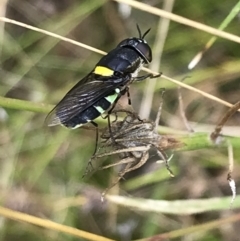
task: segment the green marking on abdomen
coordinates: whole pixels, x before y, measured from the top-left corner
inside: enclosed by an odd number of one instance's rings
[[[105,112],[106,110],[105,111],[102,107],[98,106],[94,106],[95,109],[101,114]]]
[[[117,98],[120,92],[121,91],[117,88],[116,87],[115,92],[113,95],[110,95],[106,97],[104,97],[108,102],[113,103]]]

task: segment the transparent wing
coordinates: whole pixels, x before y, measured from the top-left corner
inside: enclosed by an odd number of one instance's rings
[[[78,114],[85,110],[99,100],[110,93],[122,83],[121,81],[117,82],[120,84],[116,84],[111,78],[98,80],[94,79],[95,74],[89,74],[72,88],[48,115],[45,122],[46,122],[48,126],[53,126],[65,123]]]

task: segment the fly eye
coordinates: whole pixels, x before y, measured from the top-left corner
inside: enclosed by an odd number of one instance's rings
[[[140,53],[143,58],[145,62],[146,63],[150,63],[152,60],[152,53],[151,49],[147,43],[139,43],[136,48],[139,53]]]
[[[144,39],[138,38],[129,38],[124,40],[117,45],[120,47],[126,47],[131,48],[138,52],[139,54],[143,59],[146,64],[150,63],[152,60],[152,52],[150,47]]]

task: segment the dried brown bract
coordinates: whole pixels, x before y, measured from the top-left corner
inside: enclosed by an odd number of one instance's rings
[[[148,120],[141,120],[135,113],[131,113],[127,112],[127,116],[125,117],[123,121],[118,121],[112,122],[110,128],[105,128],[102,132],[101,138],[100,147],[95,155],[91,159],[91,161],[107,156],[118,154],[121,160],[99,168],[100,169],[105,169],[114,166],[119,165],[123,165],[123,168],[119,175],[117,179],[104,193],[116,184],[127,173],[134,170],[139,168],[146,163],[149,158],[149,151],[154,150],[161,160],[165,162],[167,170],[168,170],[171,176],[173,176],[168,164],[168,158],[164,150],[173,149],[182,146],[183,144],[173,137],[165,136],[160,135],[157,130],[159,120],[160,116],[161,106],[160,106],[157,117],[155,122]]]

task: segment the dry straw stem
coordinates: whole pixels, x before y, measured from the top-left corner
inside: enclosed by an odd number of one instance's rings
[[[193,69],[198,63],[201,59],[203,55],[214,43],[217,39],[217,36],[214,36],[209,39],[209,40],[205,45],[201,51],[196,54],[190,62],[188,66],[189,69]],[[240,10],[240,0],[233,8],[226,18],[223,21],[218,28],[218,29],[223,30],[227,27],[230,22],[234,19],[239,12]]]
[[[115,241],[111,239],[110,239],[90,233],[74,228],[57,223],[49,220],[43,219],[26,214],[8,209],[3,207],[0,207],[0,215],[11,219],[25,222],[29,223],[45,228],[62,232],[74,236],[88,240],[99,241]]]
[[[158,71],[161,66],[161,60],[163,51],[169,28],[170,22],[170,20],[165,18],[159,18],[159,22],[157,26],[157,30],[155,34],[156,35],[152,49],[153,53],[153,57],[152,55],[153,60],[149,66],[152,70],[157,71]],[[144,92],[142,100],[139,111],[139,115],[142,118],[148,119],[150,115],[152,103],[156,86],[157,79],[149,79],[151,80],[147,80],[146,85],[145,83],[146,88]],[[163,3],[163,9],[168,12],[171,12],[173,8],[175,0],[164,0]]]
[[[169,232],[142,239],[134,240],[137,241],[141,241],[160,240],[158,241],[164,240],[168,240],[179,237],[183,237],[186,235],[188,235],[195,232],[206,232],[209,230],[215,229],[220,227],[223,226],[227,227],[227,225],[231,223],[238,222],[240,219],[240,214],[236,214],[226,218],[218,219],[215,221],[206,222],[203,224],[193,226]]]
[[[31,26],[14,20],[3,17],[0,17],[0,21],[2,21],[17,25],[22,27],[30,29],[34,31],[40,32],[47,35],[54,37],[73,44],[79,46],[80,46],[94,52],[101,54],[106,54],[106,52],[100,50],[92,47],[88,45],[84,44],[81,43],[65,37],[63,37],[57,34]],[[164,75],[161,75],[161,77],[170,81],[180,86],[200,94],[210,99],[220,103],[226,106],[231,107],[232,107],[232,104],[218,98],[212,95],[188,85],[176,80],[171,78]],[[144,71],[155,74],[159,74],[159,73],[152,71],[146,68],[143,68]],[[239,41],[240,43],[240,39],[239,37]]]
[[[0,21],[6,22],[9,23],[20,26],[24,28],[25,28],[38,32],[42,33],[46,35],[51,36],[55,38],[59,39],[84,48],[97,53],[104,55],[107,53],[105,52],[100,50],[85,44],[79,42],[62,36],[51,32],[49,31],[38,28],[15,20],[3,17],[0,17]]]
[[[215,143],[217,142],[217,138],[219,137],[223,127],[230,118],[231,116],[235,114],[240,107],[240,101],[237,102],[237,103],[232,106],[220,120],[217,124],[214,131],[212,132],[210,136],[211,140]]]
[[[233,147],[229,140],[228,142],[228,152],[229,166],[229,170],[227,178],[230,187],[232,192],[232,199],[230,205],[231,208],[233,204],[233,203],[236,198],[236,184],[233,178],[232,179],[232,174],[234,166],[234,160],[233,151]]]
[[[112,0],[117,2],[124,3],[133,7],[152,14],[162,17],[167,18],[178,23],[182,24],[198,29],[216,36],[230,40],[235,42],[240,43],[240,37],[237,36],[214,28],[186,18],[177,15],[148,5],[143,3],[138,2],[133,0]]]

